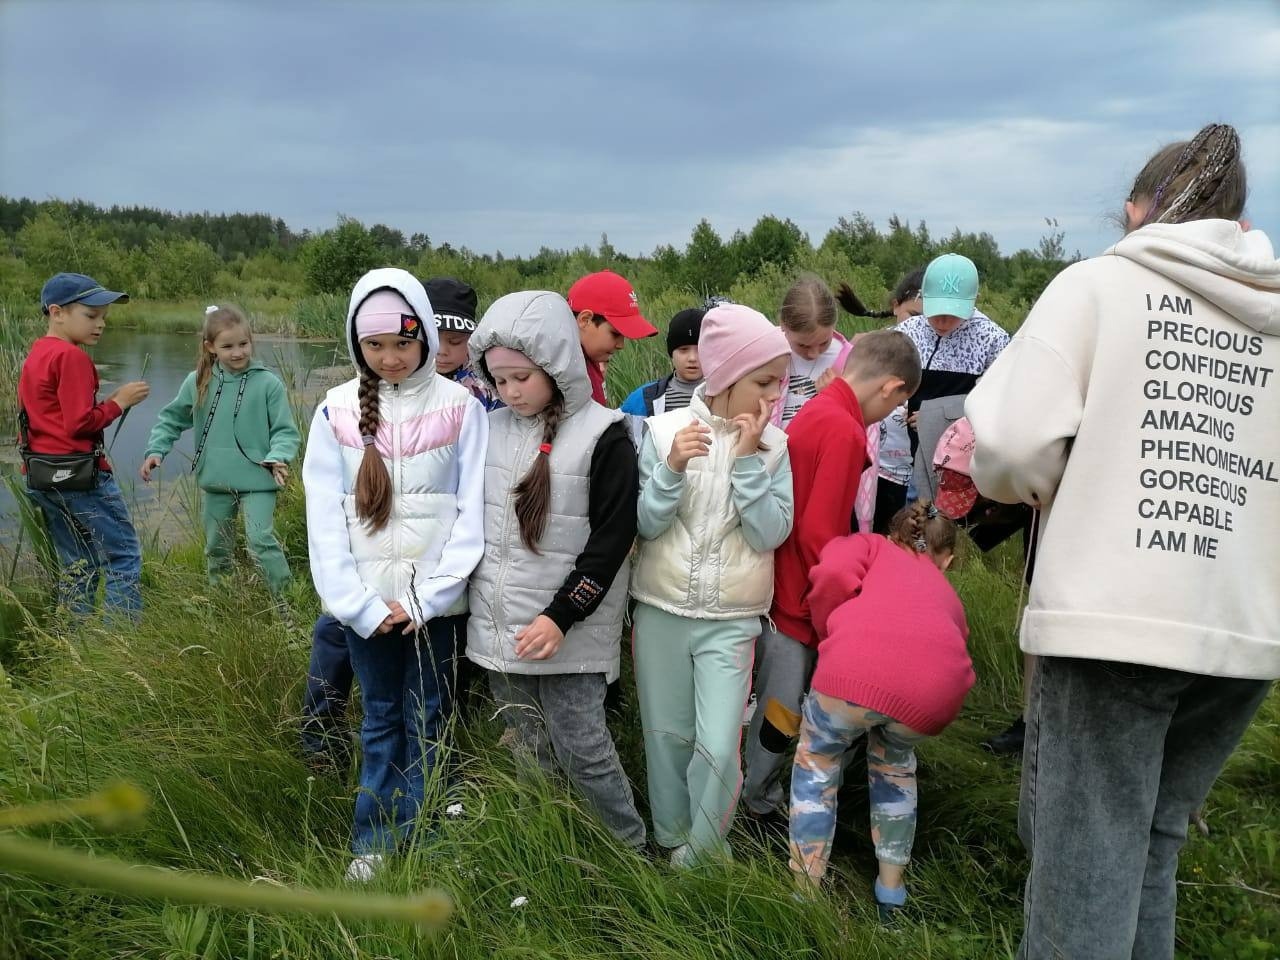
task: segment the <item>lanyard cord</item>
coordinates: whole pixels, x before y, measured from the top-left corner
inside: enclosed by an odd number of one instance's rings
[[[199,441],[192,460],[191,471],[195,471],[203,452],[222,393],[226,378],[220,377],[217,389],[214,394],[209,413],[206,418]],[[239,450],[247,459],[251,459],[244,452],[235,433],[235,421],[242,403],[248,379],[248,374],[241,375],[235,405],[233,409],[233,422],[232,427],[233,437]]]

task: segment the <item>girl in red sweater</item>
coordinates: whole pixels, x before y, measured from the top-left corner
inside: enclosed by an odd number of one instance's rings
[[[943,573],[953,562],[957,525],[923,500],[895,514],[888,537],[861,533],[828,543],[812,571],[808,600],[819,639],[817,666],[806,702],[792,776],[790,819],[790,865],[801,888],[816,887],[826,872],[836,820],[837,793],[842,782],[842,756],[852,743],[866,734],[872,834],[880,867],[874,894],[885,921],[905,904],[904,868],[909,861],[915,830],[917,801],[915,744],[940,732],[955,718],[975,677],[966,647],[968,630],[961,602]]]

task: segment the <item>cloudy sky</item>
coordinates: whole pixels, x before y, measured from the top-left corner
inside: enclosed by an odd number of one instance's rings
[[[1272,0],[1078,2],[1043,5],[1015,2],[774,3],[752,2],[290,3],[7,0],[0,5],[0,193],[195,210],[270,212],[296,227],[324,228],[341,213],[481,250],[512,254],[597,241],[603,231],[620,250],[645,254],[661,243],[684,245],[695,222],[706,216],[725,237],[767,212],[794,219],[817,242],[839,217],[860,209],[881,224],[894,213],[935,230],[990,230],[1006,250],[1034,244],[1051,216],[1066,230],[1068,248],[1094,254],[1115,237],[1106,217],[1122,203],[1134,174],[1152,150],[1211,121],[1231,121],[1242,133],[1252,189],[1249,214],[1258,226],[1280,235],[1280,4]]]

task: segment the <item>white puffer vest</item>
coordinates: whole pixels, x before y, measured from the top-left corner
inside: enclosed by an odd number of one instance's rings
[[[539,544],[540,556],[524,547],[515,513],[513,490],[532,464],[543,436],[542,419],[516,417],[509,409],[491,413],[489,450],[485,470],[485,554],[471,578],[467,656],[486,669],[525,674],[604,672],[610,681],[619,674],[620,642],[629,570],[625,562],[598,608],[589,617],[571,627],[555,656],[542,661],[516,658],[514,634],[542,613],[571,571],[589,536],[590,465],[596,442],[605,429],[623,417],[619,412],[589,403],[561,422],[551,454],[551,495],[546,529]]]
[[[379,426],[375,445],[386,464],[393,485],[391,518],[385,527],[375,532],[356,516],[354,488],[364,451],[359,425],[358,378],[331,389],[324,400],[330,425],[341,449],[343,468],[343,502],[352,553],[361,580],[384,597],[401,597],[409,593],[411,580],[433,574],[457,516],[458,459],[455,448],[472,394],[464,388],[439,376],[429,375],[394,386],[381,381],[379,389]],[[463,613],[467,608],[465,591],[442,616]]]
[[[630,593],[635,599],[674,614],[697,619],[725,620],[766,614],[772,602],[774,575],[773,551],[759,553],[746,540],[731,494],[731,475],[736,457],[738,426],[709,412],[700,387],[688,408],[649,418],[647,424],[661,461],[666,461],[677,433],[696,419],[712,428],[712,440],[709,455],[691,460],[686,469],[684,486],[676,516],[668,529],[655,540],[638,539]],[[760,439],[769,449],[758,452],[772,476],[786,457],[787,436],[782,430],[769,423]]]
[[[599,436],[611,425],[623,419],[623,414],[594,403],[574,317],[563,298],[550,292],[532,291],[506,295],[492,304],[468,343],[479,376],[489,379],[482,361],[485,350],[498,345],[523,353],[552,378],[564,397],[565,409],[550,454],[551,490],[546,529],[535,553],[525,548],[514,512],[514,488],[530,469],[542,441],[544,422],[541,417],[519,417],[509,407],[491,412],[485,472],[485,555],[470,579],[467,658],[487,669],[517,674],[538,675],[602,672],[611,682],[619,674],[621,634],[630,566],[625,561],[595,612],[569,629],[555,656],[544,660],[517,659],[514,635],[544,611],[566,580],[589,537],[590,465]]]

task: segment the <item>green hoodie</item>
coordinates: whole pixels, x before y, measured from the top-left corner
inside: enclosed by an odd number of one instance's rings
[[[296,455],[300,441],[283,381],[255,360],[247,369],[238,374],[227,373],[216,362],[199,408],[195,408],[195,371],[186,377],[176,397],[162,409],[149,437],[145,456],[166,456],[182,433],[193,429],[197,448],[220,384],[223,389],[196,466],[197,483],[201,489],[219,492],[273,491],[277,488],[270,470],[262,466],[262,462],[290,462]],[[238,415],[235,411],[242,379],[246,381]]]

